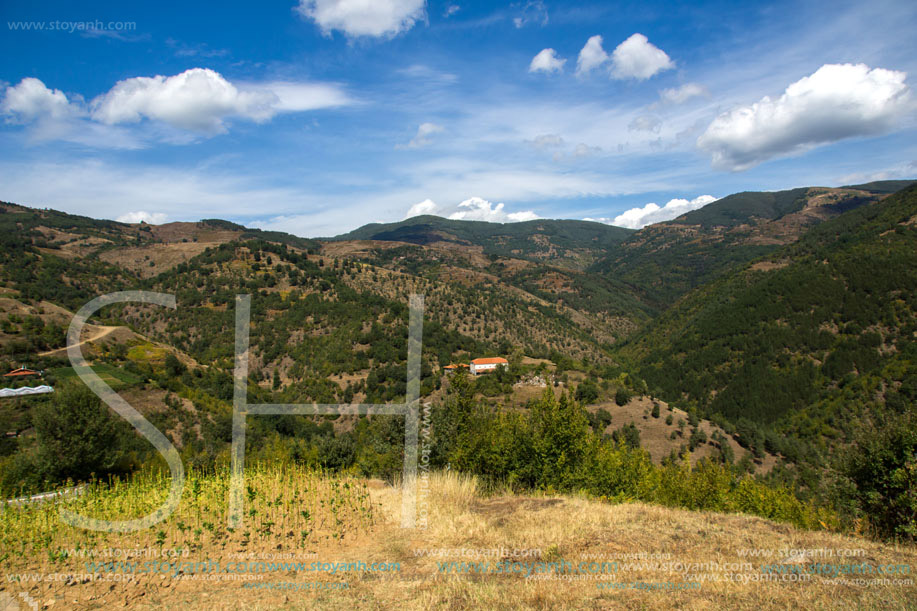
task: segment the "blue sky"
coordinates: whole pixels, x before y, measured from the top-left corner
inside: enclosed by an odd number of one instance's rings
[[[634,227],[668,218],[733,192],[813,185],[835,186],[885,178],[917,177],[917,117],[912,82],[917,69],[917,9],[912,2],[826,3],[769,3],[749,8],[733,2],[559,3],[545,0],[508,3],[407,0],[306,0],[280,2],[207,4],[96,2],[5,2],[0,10],[0,53],[0,199],[104,218],[161,222],[215,217],[306,236],[335,235],[369,222],[399,220],[414,212],[506,222],[531,218],[589,218]]]

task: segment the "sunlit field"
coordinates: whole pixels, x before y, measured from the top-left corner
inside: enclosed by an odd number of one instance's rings
[[[180,506],[167,520],[149,530],[126,534],[93,532],[64,525],[57,514],[61,506],[90,517],[113,519],[143,516],[165,499],[169,479],[153,475],[90,485],[82,494],[59,501],[5,506],[0,513],[3,591],[12,597],[24,593],[45,608],[266,608],[499,608],[503,609],[708,608],[907,608],[917,604],[915,585],[866,584],[868,580],[912,578],[903,567],[917,566],[917,549],[821,531],[808,531],[746,515],[685,511],[637,503],[610,504],[575,495],[516,495],[499,490],[484,491],[476,478],[450,472],[433,473],[418,482],[418,528],[401,529],[402,488],[382,482],[325,474],[296,466],[253,466],[246,471],[244,526],[227,529],[229,473],[189,472]],[[899,575],[827,575],[819,566],[901,566]],[[766,567],[776,564],[784,567],[781,575]]]

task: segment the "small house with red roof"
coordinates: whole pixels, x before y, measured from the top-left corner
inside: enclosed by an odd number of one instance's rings
[[[500,368],[504,368],[508,367],[508,362],[505,358],[499,357],[487,357],[474,359],[470,362],[470,371],[473,375],[477,375],[494,371]]]

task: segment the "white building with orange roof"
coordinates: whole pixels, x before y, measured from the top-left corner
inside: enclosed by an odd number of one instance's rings
[[[505,358],[499,357],[474,358],[470,363],[470,372],[474,375],[494,371],[498,368],[504,368],[508,367],[508,362]]]

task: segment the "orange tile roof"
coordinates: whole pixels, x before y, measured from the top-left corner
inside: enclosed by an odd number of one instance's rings
[[[33,375],[40,375],[40,372],[38,371],[22,368],[21,367],[4,375],[4,377],[26,376]]]
[[[488,357],[484,358],[480,358],[472,360],[471,362],[476,365],[497,364],[504,364],[509,362],[505,358],[499,357]]]

